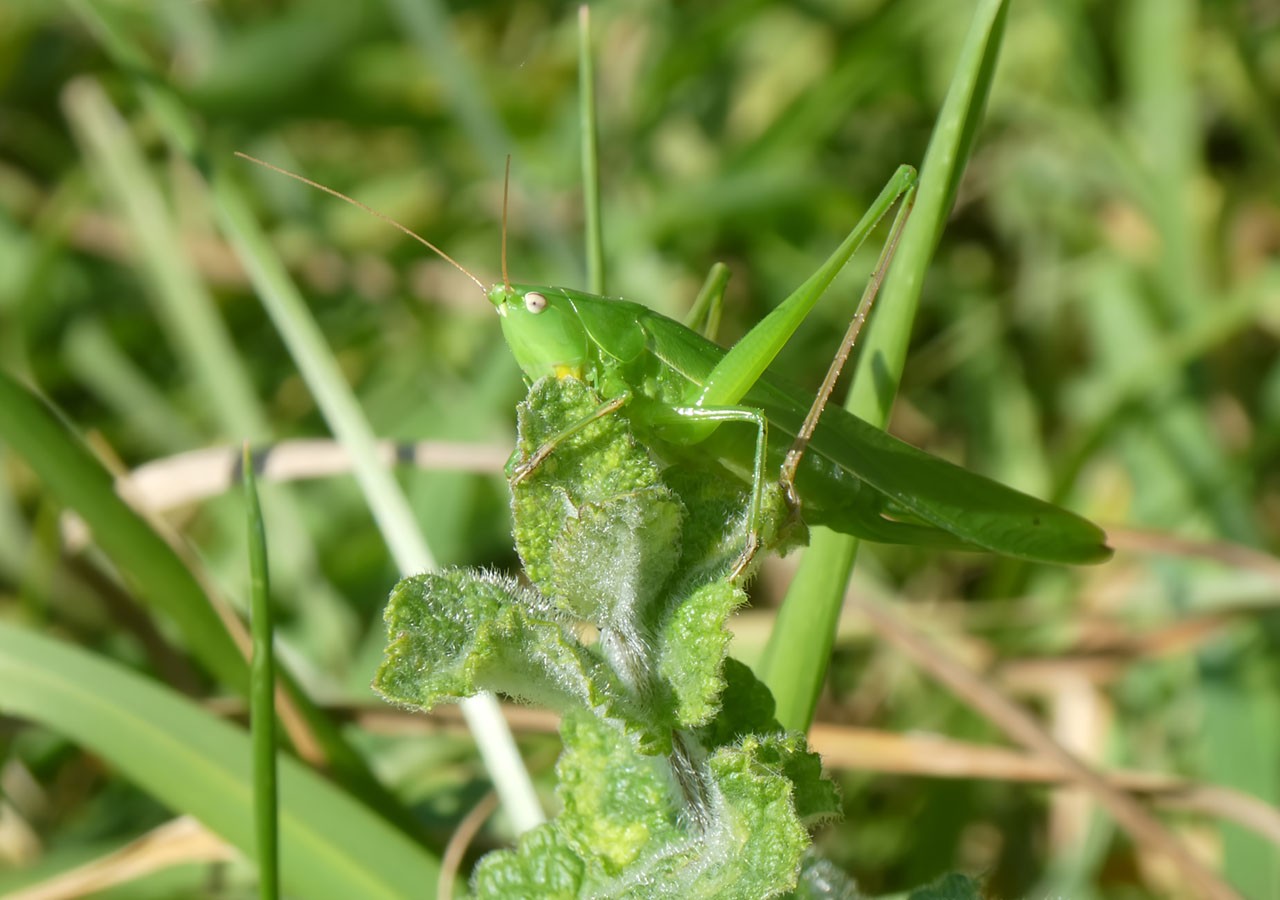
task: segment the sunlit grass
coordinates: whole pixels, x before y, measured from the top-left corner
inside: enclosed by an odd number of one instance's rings
[[[1279,289],[1275,130],[1277,26],[1259,5],[1143,0],[1120,6],[1015,2],[984,123],[924,286],[891,430],[918,445],[1112,525],[1123,551],[1108,567],[1080,572],[864,545],[854,589],[894,603],[916,624],[1040,714],[1065,744],[1099,763],[1228,785],[1274,806],[1280,801],[1280,700],[1274,574],[1232,553],[1155,554],[1123,550],[1129,527],[1276,551],[1280,401],[1274,308]],[[197,162],[239,191],[290,276],[378,436],[509,444],[520,379],[474,286],[377,221],[232,158],[235,149],[274,159],[388,211],[489,280],[498,278],[503,157],[513,157],[508,257],[514,278],[584,287],[575,11],[523,4],[457,8],[306,1],[294,4],[109,6],[177,94],[161,94],[190,117]],[[110,464],[128,467],[195,446],[331,433],[218,225],[215,199],[165,137],[167,125],[82,21],[61,5],[12,3],[4,9],[0,170],[0,365],[49,395]],[[841,6],[594,7],[605,260],[610,291],[682,316],[715,260],[732,268],[723,336],[733,341],[830,251],[899,163],[920,162],[973,8],[950,0],[902,0]],[[993,896],[1166,896],[1177,886],[1110,823],[1067,795],[997,777],[950,780],[844,769],[846,820],[819,840],[871,893],[905,889],[953,868],[986,873]],[[221,694],[243,675],[214,631],[136,604],[158,591],[109,550],[57,557],[57,509],[74,503],[22,463],[16,441],[0,441],[0,580],[4,619],[85,646],[121,664],[203,696]],[[350,480],[263,487],[282,657],[312,698],[375,705],[367,686],[384,641],[380,612],[397,567]],[[50,731],[23,725],[5,743],[11,768],[31,774],[39,802],[11,795],[44,873],[135,838],[164,818],[142,791]],[[819,722],[1004,744],[998,729],[853,616],[839,636]],[[410,804],[437,849],[486,788],[470,744],[455,734],[390,738],[369,725],[346,733],[386,786]],[[412,513],[439,563],[514,566],[500,477],[399,471]],[[1277,845],[1205,811],[1160,815],[1246,898],[1280,893]],[[206,574],[242,610],[248,599],[242,502],[231,495],[172,516]],[[875,256],[861,255],[775,367],[789,378],[815,386]],[[769,616],[791,569],[784,561],[761,578],[753,616]],[[555,749],[533,736],[525,753],[544,772]],[[501,819],[478,839],[486,848],[512,836]],[[734,652],[759,655],[749,617]],[[139,564],[164,569],[169,551],[156,549]],[[104,97],[122,118],[102,122]]]

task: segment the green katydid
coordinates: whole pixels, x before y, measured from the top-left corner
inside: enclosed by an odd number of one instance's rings
[[[1101,562],[1110,556],[1103,530],[1076,514],[1019,492],[912,447],[837,407],[822,411],[839,363],[834,364],[818,401],[810,402],[799,390],[782,384],[765,370],[851,256],[894,204],[906,197],[841,352],[846,356],[883,275],[917,183],[914,168],[902,166],[855,228],[814,274],[727,352],[702,334],[641,304],[560,287],[509,283],[503,254],[504,282],[489,288],[438,247],[380,213],[332,189],[243,154],[238,154],[356,205],[390,222],[472,278],[497,310],[506,342],[527,378],[575,376],[591,384],[604,401],[595,415],[625,414],[639,440],[664,460],[705,464],[709,459],[745,480],[751,489],[750,526],[772,471],[805,521],[872,541],[988,551],[1035,561],[1076,564]],[[526,477],[554,448],[554,440],[510,473],[515,480]],[[756,533],[749,527],[750,536],[734,574],[743,572],[758,548]],[[701,303],[695,312],[714,320]]]

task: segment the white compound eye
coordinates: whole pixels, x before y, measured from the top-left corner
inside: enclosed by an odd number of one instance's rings
[[[526,310],[532,314],[536,314],[540,313],[546,309],[548,304],[547,298],[543,294],[536,292],[529,292],[524,295],[524,302]]]

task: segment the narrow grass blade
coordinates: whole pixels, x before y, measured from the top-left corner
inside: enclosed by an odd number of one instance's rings
[[[278,798],[276,752],[275,673],[273,640],[274,628],[265,532],[250,451],[246,443],[242,456],[243,486],[246,499],[251,592],[251,624],[252,640],[250,717],[253,763],[255,831],[259,878],[259,895],[262,900],[276,900],[279,891],[278,828]]]
[[[254,853],[252,755],[249,736],[171,691],[81,649],[8,625],[0,625],[0,709],[6,714],[37,722],[88,748],[169,807],[192,815],[247,855]],[[287,757],[279,760],[281,799],[281,877],[286,892],[315,900],[361,898],[400,898],[418,896],[437,878],[438,861],[393,826],[301,764]]]
[[[603,247],[603,230],[600,201],[597,114],[595,94],[595,75],[591,41],[589,7],[585,4],[579,7],[579,91],[584,219],[588,287],[591,292],[600,295],[606,294],[606,277]]]
[[[714,341],[718,333],[722,314],[722,300],[731,272],[728,266],[720,262],[716,262],[712,266],[685,319],[686,326]]]
[[[171,620],[181,633],[185,647],[215,679],[242,694],[248,689],[248,670],[244,660],[199,584],[173,550],[116,494],[113,479],[82,442],[44,401],[6,374],[0,372],[0,439],[32,468],[52,494],[65,506],[76,511],[88,526],[98,544],[148,605]]]
[[[855,366],[846,409],[877,426],[885,426],[905,363],[906,350],[927,266],[950,210],[984,108],[1000,46],[1007,9],[1006,0],[984,0],[979,5],[920,170],[917,202],[880,295],[880,308],[870,324]],[[777,700],[777,717],[784,726],[803,731],[809,727],[826,672],[836,623],[857,548],[856,539],[816,528],[787,596],[757,672]]]
[[[1230,786],[1262,802],[1276,804],[1280,799],[1280,777],[1275,762],[1280,739],[1280,697],[1269,674],[1261,674],[1269,666],[1255,655],[1241,650],[1243,639],[1233,649],[1237,658],[1228,660],[1228,654],[1202,661],[1202,705],[1206,711],[1203,731],[1206,736],[1205,767],[1217,783]],[[1280,896],[1280,857],[1275,846],[1238,824],[1224,821],[1219,827],[1222,844],[1222,868],[1225,875],[1248,897]]]

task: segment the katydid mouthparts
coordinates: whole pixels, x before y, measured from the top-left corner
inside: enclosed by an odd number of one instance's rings
[[[664,462],[719,467],[744,481],[750,488],[749,540],[734,574],[742,572],[758,548],[751,524],[772,471],[805,521],[874,542],[991,552],[1032,561],[1066,564],[1099,563],[1111,557],[1104,530],[1077,514],[1025,494],[915,448],[837,406],[829,407],[764,371],[860,244],[898,199],[907,197],[842,352],[846,353],[884,273],[916,182],[915,170],[902,166],[848,237],[796,291],[727,351],[691,328],[635,302],[559,287],[509,283],[504,267],[504,282],[491,288],[433,244],[379,212],[328,187],[240,152],[236,155],[324,191],[384,219],[449,262],[476,283],[499,313],[503,335],[526,378],[575,377],[591,385],[604,402],[588,422],[602,415],[626,415],[637,438]],[[513,471],[513,480],[527,477],[555,448],[547,445]]]

